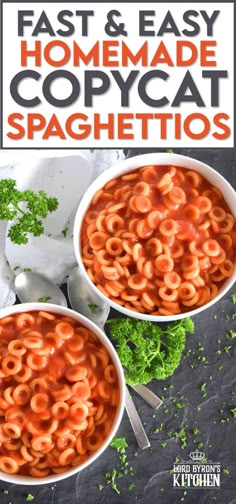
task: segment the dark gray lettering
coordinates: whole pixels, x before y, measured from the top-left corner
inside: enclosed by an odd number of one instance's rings
[[[34,107],[40,104],[41,100],[37,97],[36,97],[32,99],[26,99],[22,98],[20,94],[19,95],[18,87],[21,82],[26,78],[31,78],[37,81],[41,78],[41,74],[33,70],[23,70],[14,76],[10,84],[10,92],[12,97],[16,103],[23,107],[28,107],[26,108]]]
[[[183,80],[174,99],[172,103],[172,106],[177,107],[179,107],[181,103],[186,102],[195,102],[198,107],[205,107],[205,105],[200,94],[191,74],[189,71],[187,71]],[[187,90],[190,90],[191,94],[186,95]]]
[[[68,28],[68,30],[66,30],[58,29],[56,33],[60,36],[64,36],[67,37],[73,35],[73,34],[75,30],[74,25],[68,20],[64,18],[68,17],[72,17],[73,15],[74,14],[70,11],[68,10],[64,10],[59,12],[57,17],[59,22],[64,26]]]
[[[85,74],[85,79],[84,83],[85,91],[85,106],[89,107],[93,106],[93,96],[97,95],[101,95],[105,93],[109,89],[110,85],[110,80],[108,76],[105,72],[95,70],[97,71],[86,71]],[[93,81],[95,79],[100,79],[101,81],[101,85],[99,86],[94,86]]]
[[[199,27],[198,23],[191,19],[191,17],[198,17],[199,15],[199,13],[197,11],[193,10],[189,10],[184,12],[183,19],[185,22],[187,24],[193,27],[193,30],[184,29],[182,32],[185,36],[190,36],[190,37],[198,35],[200,31],[200,27]]]
[[[110,71],[113,76],[121,91],[121,106],[126,107],[130,106],[129,105],[129,92],[136,78],[140,72],[136,70],[131,71],[128,76],[129,77],[125,80],[124,80],[120,73],[121,72],[114,70],[116,71]]]
[[[143,102],[150,106],[155,107],[161,107],[166,105],[170,102],[169,101],[166,97],[164,97],[160,99],[154,99],[152,98],[147,94],[146,87],[150,80],[156,78],[160,78],[165,81],[169,78],[169,74],[161,70],[152,70],[143,75],[139,82],[138,89],[139,95]],[[158,90],[158,86],[157,84],[157,88]]]
[[[218,107],[219,105],[219,80],[222,78],[228,78],[228,71],[212,70],[206,70],[202,72],[202,77],[205,78],[210,78],[211,80],[211,106],[214,107]]]
[[[74,103],[78,97],[80,93],[80,85],[78,80],[76,76],[72,73],[68,71],[64,70],[57,70],[50,73],[45,79],[43,85],[43,92],[44,96],[49,103],[54,106],[59,107],[65,107],[70,105]],[[64,99],[59,99],[54,97],[51,92],[51,86],[54,81],[59,78],[64,78],[70,81],[72,86],[72,90],[71,95]]]

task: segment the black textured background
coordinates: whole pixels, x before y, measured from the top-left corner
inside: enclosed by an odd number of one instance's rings
[[[151,442],[151,448],[142,452],[137,446],[129,421],[125,412],[117,435],[125,435],[128,442],[127,459],[136,473],[132,476],[128,475],[116,481],[120,490],[120,496],[106,485],[104,474],[119,466],[119,457],[114,449],[108,448],[98,460],[78,475],[56,484],[33,487],[10,485],[0,481],[0,504],[22,504],[26,502],[26,495],[31,492],[34,496],[33,504],[122,504],[132,504],[137,502],[141,504],[173,504],[181,502],[185,504],[236,504],[236,421],[230,412],[231,407],[236,407],[236,339],[228,340],[226,335],[230,329],[236,330],[236,321],[224,319],[236,311],[230,295],[236,291],[234,286],[229,293],[213,307],[195,317],[195,335],[187,338],[186,351],[180,366],[172,378],[163,382],[152,382],[150,388],[165,399],[163,406],[155,413],[134,391],[132,394]],[[176,457],[188,461],[190,451],[196,450],[198,443],[208,459],[221,464],[221,488],[209,490],[199,489],[173,490],[171,469]],[[201,160],[218,170],[236,188],[235,153],[233,149],[177,149],[176,152]],[[168,432],[172,430],[178,431],[183,427],[187,435],[187,447],[182,449],[180,439],[169,439]],[[199,387],[205,382],[207,396],[203,398]],[[140,153],[137,149],[128,152],[128,156]],[[197,426],[200,432],[195,436],[192,431]],[[130,482],[135,483],[135,488],[128,490]],[[181,404],[180,410],[174,405],[176,401]],[[8,495],[2,493],[4,489],[10,490]],[[99,484],[104,485],[103,490],[99,491]],[[227,470],[230,474],[224,474],[222,470]]]

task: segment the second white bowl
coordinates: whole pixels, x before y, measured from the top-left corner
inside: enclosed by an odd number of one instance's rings
[[[236,193],[226,179],[211,167],[202,162],[182,155],[165,153],[151,153],[141,155],[121,161],[104,172],[93,182],[86,192],[79,205],[76,215],[74,225],[74,248],[79,267],[90,287],[102,300],[108,303],[115,309],[128,316],[157,322],[172,321],[198,314],[216,303],[229,290],[236,280],[236,267],[232,276],[226,280],[223,286],[218,293],[212,300],[196,309],[181,314],[162,316],[146,314],[135,312],[116,303],[104,295],[94,284],[89,277],[84,266],[81,254],[80,241],[81,226],[86,212],[95,193],[105,185],[109,181],[126,173],[146,165],[172,165],[199,172],[207,180],[212,184],[220,189],[234,217],[236,217]]]

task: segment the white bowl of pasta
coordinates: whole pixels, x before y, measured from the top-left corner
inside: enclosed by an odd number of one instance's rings
[[[11,483],[32,485],[56,482],[73,475],[85,468],[101,455],[113,438],[122,418],[124,407],[124,392],[125,388],[123,371],[118,357],[108,338],[94,323],[70,309],[47,303],[28,303],[4,309],[0,311],[0,353],[1,357],[0,376],[0,479]]]
[[[89,285],[100,297],[114,308],[126,315],[157,322],[176,320],[188,316],[193,316],[217,302],[230,288],[236,280],[235,258],[236,254],[236,193],[226,179],[211,167],[197,160],[177,154],[161,153],[139,155],[120,162],[101,174],[91,185],[80,202],[74,224],[74,247],[78,264]]]

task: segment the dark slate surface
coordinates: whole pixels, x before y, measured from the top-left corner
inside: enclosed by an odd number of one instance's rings
[[[180,502],[187,504],[236,504],[236,422],[229,410],[236,405],[236,377],[235,372],[236,352],[236,339],[228,340],[226,335],[230,329],[236,330],[236,320],[227,321],[225,317],[233,314],[236,310],[230,295],[236,291],[234,286],[225,297],[210,309],[194,318],[196,328],[195,335],[187,338],[185,355],[180,366],[172,378],[164,382],[154,382],[149,385],[157,394],[164,397],[164,406],[156,413],[133,392],[132,393],[151,442],[151,449],[143,452],[137,448],[136,442],[127,417],[125,413],[117,435],[125,435],[129,445],[127,452],[128,460],[136,473],[132,476],[126,476],[118,480],[120,495],[116,494],[111,488],[106,486],[104,474],[119,465],[118,453],[109,447],[105,452],[93,465],[76,476],[65,480],[55,485],[28,487],[0,483],[0,490],[9,489],[9,495],[0,492],[0,504],[22,504],[26,502],[26,495],[31,492],[34,496],[34,504],[108,504],[132,504],[137,502],[141,504],[157,503],[162,504],[174,504]],[[186,491],[173,489],[171,469],[176,457],[185,460],[189,460],[189,453],[195,449],[200,442],[201,451],[213,462],[220,462],[222,470],[220,489],[190,489]],[[232,149],[191,150],[185,149],[178,152],[201,160],[211,165],[228,179],[235,188],[236,185],[235,155]],[[187,436],[187,448],[181,448],[181,440],[168,438],[168,431],[179,431],[183,426]],[[201,397],[205,393],[199,389],[206,382],[206,397]],[[131,490],[127,489],[131,481],[137,486]],[[197,426],[200,432],[195,436],[192,431]],[[98,487],[99,483],[105,486],[101,492]],[[174,401],[179,402],[180,410],[175,406]],[[223,474],[224,469],[228,470],[230,474]],[[134,155],[137,151],[127,153]]]

